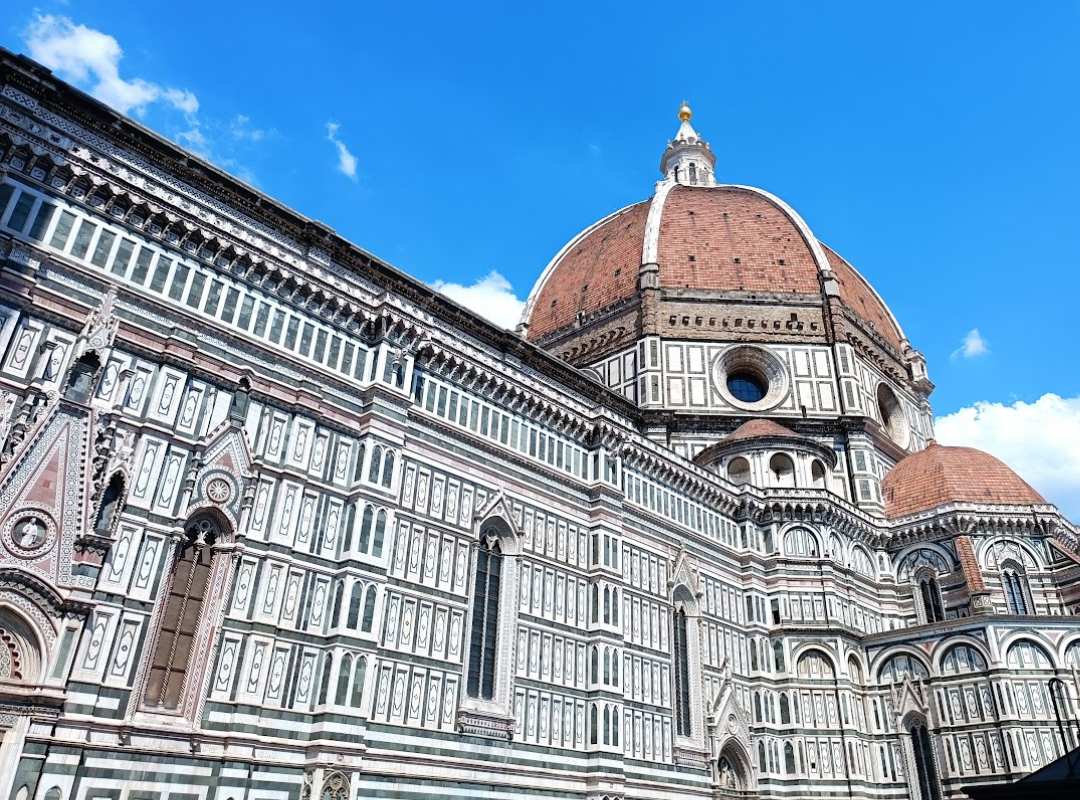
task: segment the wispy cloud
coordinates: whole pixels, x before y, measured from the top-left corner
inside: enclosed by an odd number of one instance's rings
[[[248,116],[241,114],[237,114],[230,122],[228,126],[229,132],[233,139],[246,142],[257,143],[261,142],[274,132],[252,126],[251,121]]]
[[[964,358],[967,359],[975,358],[989,354],[990,350],[988,342],[983,338],[978,328],[973,328],[966,334],[960,347],[953,351],[950,357],[952,359]]]
[[[937,419],[935,425],[937,439],[943,444],[971,446],[987,451],[1001,459],[1074,520],[1080,520],[1080,397],[1064,398],[1048,392],[1032,403],[1017,401],[1011,404],[981,401]]]
[[[355,156],[348,148],[339,136],[340,126],[337,122],[328,122],[326,126],[327,138],[335,147],[338,157],[337,167],[340,172],[352,180],[357,180],[357,160]]]
[[[23,32],[23,37],[29,55],[57,73],[62,78],[82,88],[122,114],[144,116],[154,106],[179,112],[179,121],[172,119],[172,130],[167,134],[190,152],[231,172],[249,183],[256,184],[257,180],[238,155],[238,149],[258,145],[275,132],[254,126],[248,115],[236,114],[228,123],[200,113],[200,103],[196,93],[188,89],[164,86],[143,77],[121,75],[122,47],[114,36],[78,23],[65,16],[37,14]]]
[[[519,322],[525,301],[517,297],[510,282],[498,272],[494,270],[470,285],[448,282],[440,279],[431,283],[432,287],[446,296],[486,318],[498,326],[512,330]]]
[[[163,102],[185,114],[192,115],[199,110],[199,100],[191,90],[167,87],[139,77],[123,78],[120,74],[120,63],[124,52],[114,36],[75,23],[68,17],[38,14],[24,32],[24,39],[31,57],[53,70],[61,77],[86,88],[90,93],[122,114],[141,114],[152,103]]]

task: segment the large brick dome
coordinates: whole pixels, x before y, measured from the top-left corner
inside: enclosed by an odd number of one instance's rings
[[[939,445],[932,440],[927,448],[905,457],[887,473],[882,483],[886,515],[892,518],[907,516],[955,502],[1000,505],[1019,505],[1046,504],[1044,498],[1010,468],[992,455],[974,448]]]
[[[643,266],[655,269],[659,289],[673,293],[699,292],[757,303],[772,297],[785,301],[825,303],[826,278],[835,280],[835,294],[858,321],[899,354],[904,348],[903,331],[879,295],[849,262],[817,240],[804,220],[777,196],[753,187],[717,184],[712,171],[713,155],[686,120],[666,151],[660,169],[666,174],[652,198],[628,206],[596,222],[574,237],[550,262],[531,292],[522,321],[529,340],[541,341],[636,301],[639,293],[639,275]]]
[[[630,205],[594,224],[572,239],[549,264],[532,294],[525,320],[530,340],[539,340],[570,326],[578,320],[634,299],[638,291],[638,273],[642,264],[657,263],[660,288],[672,290],[702,290],[746,296],[822,296],[822,274],[832,274],[838,282],[840,299],[850,310],[898,352],[902,349],[903,334],[891,312],[866,280],[842,257],[818,241],[798,215],[780,200],[757,188],[730,185],[692,186],[677,184],[662,188],[653,199]]]

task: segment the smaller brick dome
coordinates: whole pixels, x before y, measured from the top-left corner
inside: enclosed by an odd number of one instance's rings
[[[816,441],[812,438],[798,433],[772,420],[761,418],[755,418],[744,423],[718,442],[705,448],[694,456],[694,463],[704,467],[714,467],[726,457],[734,454],[763,449],[803,453],[827,463],[830,469],[834,467],[836,462],[835,452],[830,448]]]
[[[994,456],[974,448],[939,445],[932,440],[927,448],[904,458],[889,471],[882,483],[886,515],[891,518],[906,516],[956,502],[1009,505],[1046,504],[1045,499],[1010,468]]]
[[[805,438],[786,427],[771,420],[759,418],[752,419],[741,425],[728,436],[722,440],[723,445],[738,441],[744,441],[762,438],[801,439]]]

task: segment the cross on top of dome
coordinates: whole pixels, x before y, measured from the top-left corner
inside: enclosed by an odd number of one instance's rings
[[[669,142],[662,157],[660,168],[665,180],[686,185],[715,186],[714,168],[715,158],[708,143],[701,138],[690,122],[693,112],[688,103],[684,99],[678,111],[680,125],[674,139]]]

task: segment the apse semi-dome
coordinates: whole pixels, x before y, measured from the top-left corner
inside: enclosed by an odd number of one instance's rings
[[[777,197],[759,188],[716,183],[712,170],[714,158],[708,144],[699,139],[689,122],[689,110],[683,107],[681,129],[666,150],[661,166],[665,175],[652,198],[625,207],[591,225],[570,240],[549,263],[531,293],[522,319],[524,332],[533,341],[547,340],[638,299],[644,282],[668,293],[718,293],[750,301],[771,298],[814,300],[822,305],[833,291],[845,308],[897,353],[905,352],[906,342],[902,329],[881,297],[850,263],[817,239],[799,214]]]
[[[886,515],[891,518],[903,517],[958,502],[994,505],[1041,505],[1047,503],[1041,495],[1002,461],[985,452],[974,448],[941,445],[932,440],[926,448],[903,458],[885,476],[882,485]]]

